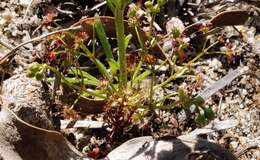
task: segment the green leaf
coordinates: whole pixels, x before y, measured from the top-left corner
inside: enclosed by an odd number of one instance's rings
[[[113,59],[114,59],[112,52],[112,50],[108,40],[108,38],[105,32],[104,28],[100,19],[98,15],[96,16],[95,17],[95,26],[94,24],[96,32],[97,33],[100,40],[101,44],[103,48],[103,50],[108,60]]]
[[[36,62],[34,62],[34,64],[33,62],[29,68],[28,68],[26,72],[26,76],[31,77],[35,77],[38,71],[39,72],[41,69],[42,71],[42,64],[40,64]]]
[[[36,62],[32,63],[32,64],[26,72],[26,76],[30,77],[34,77],[38,80],[42,80],[44,78],[45,66],[47,65],[36,63],[38,62]]]
[[[93,60],[94,54],[91,52],[89,50],[82,42],[80,45],[80,48],[85,52],[83,54],[92,60]],[[81,53],[82,53],[82,52],[81,51]]]
[[[35,74],[35,76],[36,80],[40,81],[41,80],[44,78],[44,72],[45,71],[41,70]]]
[[[153,6],[153,2],[149,0],[150,1],[146,1],[144,4],[147,9],[151,9]]]
[[[116,9],[121,9],[122,8],[124,4],[124,0],[113,0],[115,1],[114,5],[115,3]]]
[[[215,116],[213,109],[212,111],[212,107],[209,107],[204,109],[204,114],[207,119],[212,120],[216,117]]]
[[[95,81],[87,79],[83,79],[83,81],[84,85],[88,85],[99,86],[100,82],[99,84],[99,81]],[[72,78],[68,77],[64,78],[70,83],[75,84],[81,83],[81,79]]]
[[[32,63],[32,64],[29,69],[33,72],[37,72],[41,69],[42,65],[36,62]]]
[[[112,79],[112,77],[107,70],[104,64],[99,61],[99,60],[94,57],[93,53],[91,53],[87,47],[83,44],[81,45],[80,45],[84,52],[92,61],[97,67],[99,71],[105,78],[111,82],[112,82],[113,77]]]
[[[167,1],[165,0],[157,0],[158,5],[161,6],[165,5]]]
[[[88,73],[82,70],[81,71],[78,69],[72,69],[70,70],[69,70],[68,74],[76,75],[75,74],[76,72],[77,75],[81,75],[82,74],[84,78],[88,79],[89,80],[95,81],[97,83],[101,82],[96,78]]]
[[[108,63],[110,67],[112,73],[114,76],[117,72],[118,70],[119,72],[119,66],[118,62],[112,59],[108,61]]]
[[[125,38],[125,50],[126,50],[132,37],[133,37],[132,34],[128,34]]]
[[[206,125],[207,124],[207,120],[204,115],[200,114],[198,114],[195,120],[196,124],[201,127]]]
[[[133,83],[136,83],[141,81],[147,78],[152,72],[150,70],[146,70],[146,71],[137,76],[134,80],[133,78]]]
[[[72,65],[70,61],[66,59],[67,60],[62,61],[62,66],[66,68],[70,68]]]
[[[35,72],[31,71],[33,70],[27,69],[26,74],[26,76],[31,78],[35,76]]]
[[[113,0],[107,0],[107,4],[111,11],[114,12],[115,12],[115,6],[113,2]]]
[[[138,122],[142,120],[144,117],[145,116],[141,113],[137,112],[133,114],[132,117],[132,118],[134,122]]]
[[[113,79],[109,72],[107,70],[103,63],[102,63],[97,59],[95,59],[95,62],[94,62],[102,75],[108,80],[111,82],[112,82],[112,78]]]
[[[165,110],[169,110],[173,108],[177,105],[177,102],[173,102],[173,103],[166,105],[161,106],[160,109]]]
[[[106,96],[102,90],[91,90],[90,89],[83,91],[83,94],[81,95],[86,96],[90,96],[97,97],[101,98],[106,99]]]
[[[179,91],[178,92],[181,104],[186,108],[190,107],[192,104],[192,99],[189,98],[185,93],[183,89],[184,88],[179,88]]]
[[[125,3],[126,4],[131,3],[132,0],[125,0],[124,4]]]
[[[140,72],[142,64],[143,64],[142,60],[140,60],[136,68],[135,69],[134,73],[132,77],[132,81],[134,81]]]
[[[195,104],[197,106],[203,106],[204,102],[205,103],[204,99],[200,96],[196,96],[198,97],[193,98],[193,104]]]

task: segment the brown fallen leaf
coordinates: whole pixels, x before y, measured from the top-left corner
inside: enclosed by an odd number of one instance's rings
[[[244,25],[250,16],[250,14],[248,11],[240,10],[235,10],[231,11],[228,11],[222,12],[217,15],[211,19],[212,20],[207,21],[210,25],[210,29],[212,29],[218,27],[228,26],[233,25]],[[191,25],[186,27],[183,32],[185,35],[189,35],[197,31],[204,22],[199,22],[197,23],[191,24]]]
[[[6,107],[2,106],[0,114],[0,157],[7,160],[47,160],[45,159],[52,160],[65,160],[78,159],[82,158],[81,153],[76,150],[62,135],[61,133],[54,131],[44,129],[33,126],[23,121],[19,118],[10,110]],[[84,158],[87,160],[89,158]]]

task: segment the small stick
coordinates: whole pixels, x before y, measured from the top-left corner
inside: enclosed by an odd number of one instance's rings
[[[11,50],[15,47],[14,46],[7,42],[1,39],[0,40],[0,44],[10,50]]]
[[[238,158],[247,152],[248,150],[253,149],[257,149],[258,147],[258,145],[256,144],[252,144],[248,146],[239,151],[238,150],[235,154],[235,156]]]
[[[30,1],[27,7],[24,15],[23,19],[24,21],[29,11],[30,7],[32,4],[34,0],[30,0]]]
[[[108,2],[104,1],[100,3],[90,9],[89,11],[93,11],[107,4],[107,3]]]

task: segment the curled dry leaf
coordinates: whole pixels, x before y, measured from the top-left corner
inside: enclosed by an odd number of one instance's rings
[[[231,11],[226,11],[219,14],[212,18],[208,23],[210,24],[210,28],[220,27],[234,25],[242,25],[246,24],[246,23],[250,16],[250,14],[248,11],[240,10],[235,10]],[[183,32],[184,34],[189,35],[197,31],[204,22],[198,22],[186,27]]]
[[[47,160],[45,159],[52,160],[64,160],[79,159],[83,156],[62,136],[59,132],[48,130],[42,129],[31,125],[25,122],[20,119],[10,110],[6,107],[2,106],[0,114],[0,157],[7,160]]]

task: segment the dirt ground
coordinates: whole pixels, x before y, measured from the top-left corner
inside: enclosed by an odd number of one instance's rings
[[[230,63],[225,55],[216,53],[211,54],[192,64],[194,72],[202,78],[198,86],[193,75],[189,77],[184,81],[168,87],[169,90],[174,87],[181,86],[192,95],[209,86],[223,77],[231,70],[239,67],[243,68],[247,68],[255,75],[241,75],[224,88],[220,90],[206,101],[207,105],[212,106],[216,114],[215,120],[237,120],[239,123],[236,127],[208,134],[207,139],[220,144],[234,153],[239,154],[239,160],[260,160],[260,81],[255,77],[260,76],[260,1],[255,0],[169,0],[168,5],[166,5],[156,19],[156,23],[162,28],[172,16],[176,16],[183,21],[184,26],[201,21],[209,19],[221,12],[233,10],[242,10],[251,11],[257,15],[253,21],[244,25],[222,27],[218,34],[224,34],[232,42],[235,55]],[[41,26],[43,18],[47,11],[48,6],[60,9],[56,20],[60,27],[65,28],[76,22],[83,16],[93,16],[97,11],[102,15],[111,15],[101,0],[91,1],[71,0],[48,1],[38,0],[1,0],[0,5],[0,58],[6,54],[16,46],[33,38],[47,33],[55,27],[51,26]],[[36,42],[34,43],[28,43],[18,50],[19,54],[14,57],[14,62],[6,66],[1,66],[0,70],[2,82],[7,80],[12,76],[18,74],[23,73],[28,66],[38,58],[43,56],[45,48],[45,43]],[[81,152],[87,154],[87,151],[95,144],[101,145],[105,143],[105,139],[91,133],[87,133],[86,129],[77,129],[73,128],[63,131],[67,139]],[[191,124],[183,130],[179,128],[178,135],[187,133],[194,128]],[[86,119],[103,120],[103,116],[99,114],[85,117]],[[165,112],[163,116],[167,118],[172,117],[171,112]],[[100,131],[94,131],[95,134]],[[69,4],[66,8],[66,4]]]

